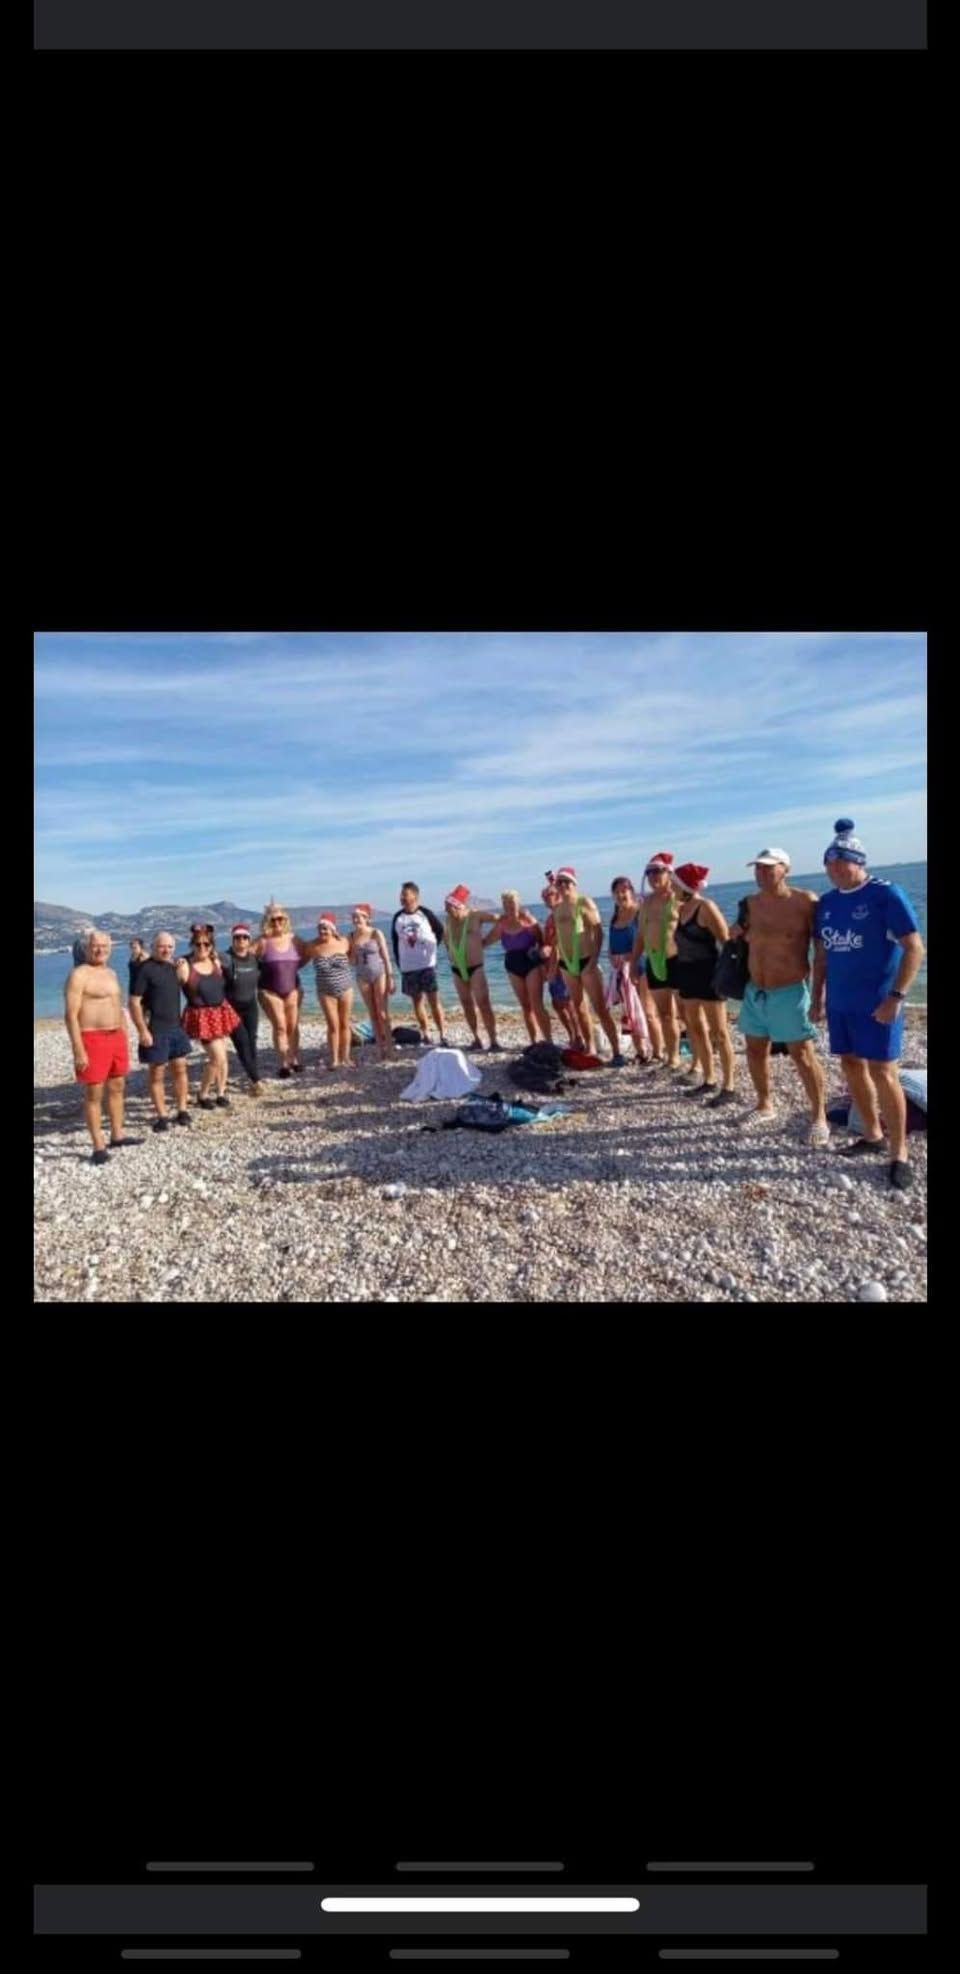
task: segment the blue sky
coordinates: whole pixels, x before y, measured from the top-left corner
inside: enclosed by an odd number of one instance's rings
[[[640,878],[644,857],[661,848],[710,867],[712,883],[741,878],[747,860],[770,841],[788,849],[797,872],[818,868],[836,816],[853,816],[874,865],[925,857],[925,639],[920,634],[227,634],[219,635],[41,635],[36,642],[36,897],[93,912],[232,899],[254,909],[272,894],[289,902],[338,903],[360,898],[392,908],[400,881],[412,876],[435,905],[456,882],[490,897],[510,885],[535,898],[546,867],[572,862],[586,890],[606,892],[616,872]]]

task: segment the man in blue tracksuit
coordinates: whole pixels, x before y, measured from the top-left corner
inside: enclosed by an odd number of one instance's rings
[[[913,907],[899,886],[868,875],[864,845],[853,835],[854,823],[844,818],[835,824],[836,833],[823,858],[832,889],[818,900],[814,916],[815,954],[810,1017],[822,1021],[824,981],[831,1054],[840,1056],[844,1074],[864,1126],[864,1134],[845,1149],[850,1156],[883,1151],[883,1124],[889,1137],[890,1183],[904,1190],[913,1178],[906,1160],[906,1106],[897,1071],[904,1027],[903,1008],[906,994],[921,965],[924,949]]]

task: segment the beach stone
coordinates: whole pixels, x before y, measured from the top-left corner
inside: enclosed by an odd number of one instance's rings
[[[857,1292],[857,1299],[861,1301],[879,1302],[887,1300],[887,1291],[883,1284],[875,1280],[863,1282]]]
[[[853,1186],[853,1182],[848,1174],[842,1172],[835,1175],[831,1175],[831,1183],[845,1190],[852,1190]]]

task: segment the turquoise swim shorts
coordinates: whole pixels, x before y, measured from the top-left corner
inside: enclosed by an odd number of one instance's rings
[[[742,1034],[759,1038],[766,1038],[773,1042],[793,1043],[816,1038],[817,1030],[809,1018],[810,995],[808,982],[804,980],[778,989],[765,990],[758,988],[751,982],[746,989],[737,1026]]]

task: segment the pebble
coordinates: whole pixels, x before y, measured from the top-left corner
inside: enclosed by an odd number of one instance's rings
[[[887,1291],[883,1284],[874,1280],[863,1282],[858,1290],[857,1299],[861,1301],[878,1302],[887,1301]]]
[[[191,1110],[193,1130],[153,1136],[144,1070],[135,1069],[127,1081],[127,1127],[143,1144],[102,1168],[92,1169],[63,1027],[36,1029],[36,1081],[46,1108],[36,1178],[36,1297],[41,1301],[238,1303],[259,1296],[284,1302],[607,1303],[810,1303],[855,1299],[868,1278],[899,1304],[926,1298],[925,1206],[926,1144],[921,1133],[910,1140],[916,1185],[892,1204],[877,1170],[840,1172],[802,1147],[805,1101],[793,1066],[779,1059],[771,1065],[780,1121],[763,1134],[736,1133],[720,1117],[714,1129],[670,1087],[586,1075],[571,1079],[569,1116],[486,1139],[476,1132],[419,1132],[454,1115],[455,1103],[415,1107],[398,1103],[410,1063],[379,1064],[364,1051],[340,1080],[315,1074],[324,1028],[312,1017],[303,1024],[308,1073],[298,1086],[277,1081],[273,1051],[264,1047],[265,1093],[260,1102],[209,1115]],[[483,1092],[512,1096],[506,1059],[483,1064]],[[853,1193],[854,1214],[834,1210],[837,1189]],[[193,1096],[202,1064],[196,1050],[189,1064]],[[524,1039],[508,1014],[504,1030],[513,1043]],[[50,1130],[50,1099],[55,1096],[60,1114]],[[831,1064],[830,1101],[840,1079]]]

